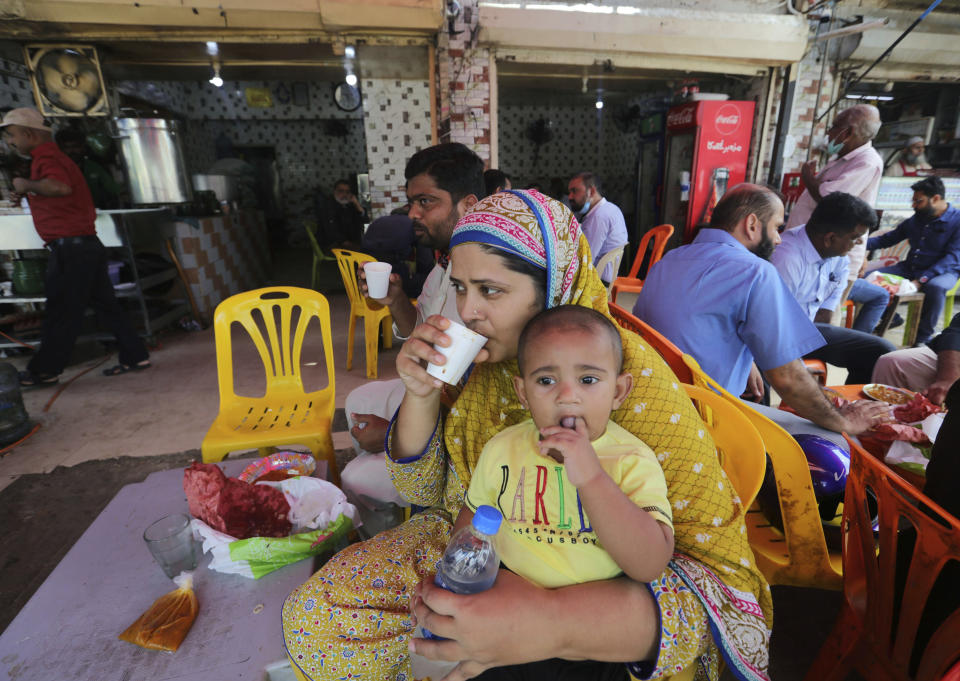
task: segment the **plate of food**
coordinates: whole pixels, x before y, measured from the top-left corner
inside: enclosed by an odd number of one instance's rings
[[[316,463],[311,455],[292,452],[277,452],[260,459],[247,466],[238,477],[239,480],[250,483],[261,481],[278,481],[301,475],[309,475],[313,473]]]
[[[915,394],[911,391],[904,389],[883,384],[878,384],[872,383],[866,385],[862,388],[862,392],[868,397],[875,400],[885,402],[892,405],[901,405],[906,404],[912,400]]]

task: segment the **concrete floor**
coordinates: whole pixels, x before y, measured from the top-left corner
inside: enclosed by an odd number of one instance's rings
[[[116,363],[115,353],[105,357],[101,346],[79,348],[75,356],[87,356],[66,369],[58,387],[24,390],[24,403],[32,419],[42,426],[30,439],[0,457],[0,491],[23,474],[48,473],[58,466],[73,466],[83,462],[124,456],[149,457],[198,449],[218,410],[218,387],[213,328],[194,332],[172,329],[158,335],[159,345],[151,350],[152,369],[107,378],[100,371]],[[327,262],[320,288],[327,293],[331,311],[337,407],[342,408],[346,396],[356,385],[366,382],[363,325],[357,324],[352,371],[346,371],[346,346],[349,305],[334,262]],[[277,278],[270,284],[309,286],[309,255],[293,250],[280,255]],[[239,373],[260,373],[259,362],[250,343],[237,348]],[[379,350],[379,379],[396,378],[395,359],[398,345],[389,350]],[[338,449],[351,445],[347,432],[335,433],[334,444]],[[28,355],[11,359],[18,369],[26,365]],[[253,375],[246,377],[251,385],[258,382]],[[44,411],[46,404],[57,394],[56,400]]]

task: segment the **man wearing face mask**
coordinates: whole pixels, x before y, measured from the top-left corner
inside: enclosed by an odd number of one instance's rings
[[[583,234],[587,238],[595,264],[608,252],[627,244],[628,238],[624,217],[620,209],[601,195],[598,178],[592,173],[582,172],[572,178],[568,186],[568,197],[571,208],[580,222]],[[604,272],[599,273],[604,282],[609,283],[618,274],[613,271],[612,265],[608,265]]]
[[[871,143],[879,130],[881,123],[878,110],[873,105],[860,104],[840,112],[827,132],[825,151],[828,157],[837,155],[816,173],[817,161],[811,160],[803,165],[801,172],[805,190],[788,216],[787,229],[806,224],[821,199],[832,192],[840,191],[862,199],[872,207],[875,205],[883,170],[883,160]],[[855,329],[870,333],[877,324],[889,299],[885,290],[867,282],[861,277],[866,256],[866,243],[859,243],[847,255],[849,264],[848,275],[849,292],[846,297],[862,305],[861,310],[854,325]]]
[[[879,271],[899,275],[913,281],[925,295],[918,325],[917,345],[930,341],[944,305],[946,292],[956,284],[960,270],[960,211],[945,200],[945,186],[938,176],[928,176],[912,185],[914,215],[901,223],[894,229],[868,241],[867,246],[870,250],[888,247],[907,239],[911,248],[905,259]]]
[[[925,147],[923,138],[919,136],[914,136],[907,139],[903,148],[891,157],[884,172],[884,176],[895,177],[914,177],[927,174],[932,168],[924,157]]]

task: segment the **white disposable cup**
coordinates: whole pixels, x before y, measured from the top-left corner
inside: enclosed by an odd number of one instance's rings
[[[391,264],[382,262],[369,262],[364,264],[364,268],[368,292],[368,296],[375,299],[381,299],[386,298],[389,287],[389,280],[392,269]]]
[[[443,332],[453,340],[450,346],[444,347],[435,344],[434,349],[446,357],[446,363],[442,365],[428,364],[427,373],[451,385],[456,385],[487,340],[487,338],[450,319],[450,327]]]

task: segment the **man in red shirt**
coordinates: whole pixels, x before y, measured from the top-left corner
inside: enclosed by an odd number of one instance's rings
[[[147,349],[130,324],[116,297],[108,275],[106,250],[96,235],[95,224],[96,214],[90,192],[79,167],[55,145],[50,125],[36,109],[19,107],[7,113],[0,124],[4,140],[18,153],[32,158],[30,179],[14,178],[12,200],[17,202],[23,194],[27,196],[36,230],[50,251],[46,277],[46,310],[40,347],[20,377],[21,385],[29,387],[56,384],[67,362],[80,331],[86,306],[93,307],[101,322],[116,336],[120,364],[103,372],[109,376],[150,367]]]

